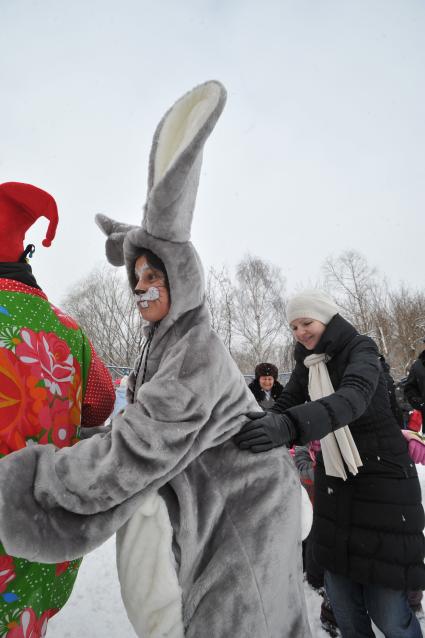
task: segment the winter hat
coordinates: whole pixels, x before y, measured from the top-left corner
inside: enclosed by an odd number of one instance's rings
[[[325,292],[319,289],[307,289],[293,296],[288,303],[286,313],[288,323],[300,318],[309,318],[317,320],[327,325],[334,316],[341,311],[331,297]]]
[[[278,368],[274,365],[270,363],[259,363],[255,368],[255,376],[257,380],[262,376],[272,376],[276,381],[278,377]]]
[[[56,203],[53,197],[43,190],[29,184],[14,182],[0,183],[0,262],[13,262],[18,261],[24,250],[23,244],[26,231],[40,216],[45,216],[49,221],[46,237],[42,242],[43,246],[48,247],[54,238],[58,222],[58,215]]]

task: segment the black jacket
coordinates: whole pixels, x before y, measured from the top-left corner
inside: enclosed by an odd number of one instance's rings
[[[318,455],[315,482],[313,537],[315,558],[324,568],[347,576],[355,582],[379,584],[397,590],[425,588],[424,547],[424,514],[421,501],[421,492],[415,466],[408,455],[407,444],[391,411],[384,375],[378,359],[378,350],[372,339],[358,334],[354,327],[337,314],[328,325],[314,352],[328,354],[327,368],[335,391],[331,396],[310,402],[308,394],[308,371],[303,362],[306,356],[313,353],[298,343],[295,349],[296,366],[284,390],[272,409],[273,412],[285,412],[292,420],[298,433],[298,443],[302,444],[320,438],[348,423],[363,463],[356,477],[349,474],[346,481],[325,475],[322,454]]]
[[[417,360],[413,364],[411,368],[406,382],[404,388],[404,392],[407,399],[413,408],[421,410],[424,418],[425,416],[425,351],[419,355]]]
[[[268,405],[265,393],[262,389],[259,383],[258,379],[254,379],[248,386],[255,398],[259,405],[266,409]],[[283,388],[279,381],[275,380],[271,390],[271,397],[273,404],[282,392]]]

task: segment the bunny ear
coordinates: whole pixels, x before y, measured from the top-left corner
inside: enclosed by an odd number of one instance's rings
[[[137,226],[125,224],[114,220],[102,214],[96,214],[95,219],[96,223],[107,237],[105,247],[106,257],[111,264],[115,266],[124,266],[123,244],[125,237],[129,231],[137,227]]]
[[[162,239],[177,242],[184,242],[189,240],[192,219],[201,168],[203,146],[214,127],[224,107],[226,99],[226,91],[219,82],[210,81],[196,87],[179,99],[164,116],[155,132],[150,158],[148,188],[148,197],[143,222],[143,226],[149,234]]]

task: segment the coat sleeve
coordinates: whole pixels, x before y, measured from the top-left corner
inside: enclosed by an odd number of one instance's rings
[[[372,339],[358,335],[353,341],[347,364],[339,386],[333,394],[323,398],[290,408],[284,412],[292,419],[297,431],[297,444],[304,444],[312,440],[322,438],[331,432],[352,422],[360,417],[366,410],[376,390],[381,370],[377,348]]]
[[[303,403],[308,400],[307,385],[308,374],[302,363],[298,362],[297,363],[287,383],[273,406],[269,411],[280,413],[284,412],[289,408]]]
[[[81,422],[83,426],[88,427],[101,425],[109,416],[113,409],[115,401],[115,393],[111,377],[106,367],[103,363],[90,342],[91,356],[87,382],[82,405]]]
[[[184,355],[184,348],[170,351],[157,374],[138,391],[135,403],[113,419],[111,432],[84,440],[72,447],[55,451],[52,445],[33,446],[5,457],[0,464],[0,538],[9,553],[42,562],[70,559],[94,548],[115,532],[140,505],[140,498],[159,488],[176,475],[205,450],[227,439],[239,430],[243,419],[241,406],[235,396],[248,396],[244,380],[240,378],[240,392],[230,384],[228,398],[223,399],[223,378],[228,378],[207,348],[190,347],[190,358]]]

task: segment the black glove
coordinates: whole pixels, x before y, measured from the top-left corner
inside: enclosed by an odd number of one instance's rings
[[[275,447],[282,446],[293,441],[296,437],[296,431],[291,419],[283,414],[279,414],[270,412],[266,413],[251,412],[246,415],[251,420],[243,425],[239,433],[234,436],[234,440],[237,446],[243,450],[248,449],[254,453],[267,451]]]

